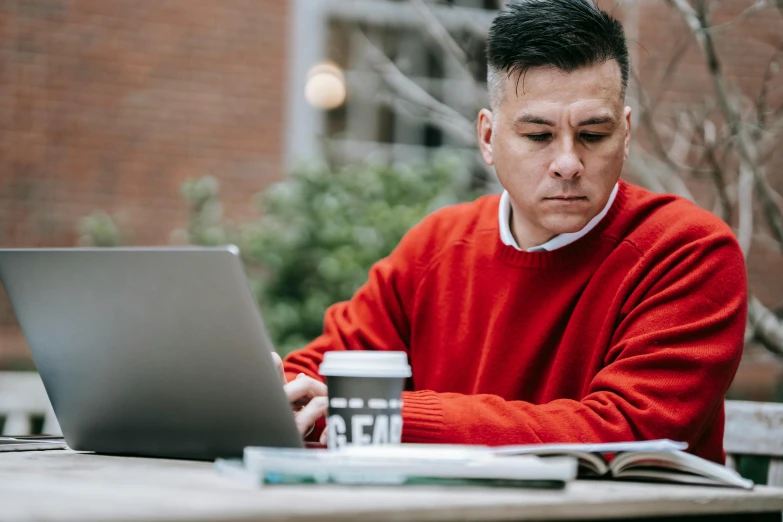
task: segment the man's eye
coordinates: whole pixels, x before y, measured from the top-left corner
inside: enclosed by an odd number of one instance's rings
[[[598,142],[602,140],[605,136],[606,135],[587,133],[582,133],[581,136],[584,141],[592,143]]]
[[[542,142],[546,141],[551,137],[551,133],[544,133],[540,134],[529,134],[525,136],[532,141],[537,142]]]

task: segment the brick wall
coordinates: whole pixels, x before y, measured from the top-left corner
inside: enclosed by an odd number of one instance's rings
[[[252,197],[269,183],[282,177],[288,0],[0,0],[0,246],[73,246],[78,242],[78,220],[98,208],[116,214],[135,244],[166,244],[171,231],[186,222],[186,208],[178,192],[184,179],[211,174],[220,180],[227,216],[237,218],[255,213]],[[0,294],[0,362],[26,353],[4,296]]]

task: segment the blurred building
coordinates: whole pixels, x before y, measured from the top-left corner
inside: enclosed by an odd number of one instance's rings
[[[426,30],[426,16],[407,0],[170,0],[166,2],[100,2],[85,0],[5,0],[0,7],[0,246],[71,246],[78,243],[80,220],[98,208],[113,216],[130,244],[166,244],[172,231],[187,221],[187,210],[178,190],[185,179],[211,175],[218,178],[227,216],[239,220],[256,214],[253,196],[302,160],[317,159],[339,164],[357,161],[419,161],[448,150],[475,162],[472,142],[456,132],[445,132],[437,111],[427,111],[394,95],[372,49],[379,50],[416,89],[471,121],[485,100],[484,33],[502,0],[443,0],[432,7],[442,24],[462,42],[463,61],[440,51]],[[661,0],[601,0],[625,22],[636,76],[657,98],[657,116],[668,123],[670,140],[685,112],[711,95],[712,85],[697,46],[683,46],[690,37],[678,16]],[[749,11],[730,24],[753,0],[721,0],[712,18],[724,26],[714,33],[731,86],[757,100],[778,44],[783,49],[783,18]],[[783,307],[783,253],[762,234],[754,244],[748,270],[753,290],[767,306]],[[781,366],[764,351],[750,348],[738,380],[741,395],[768,398],[781,376]],[[26,355],[25,347],[7,303],[0,298],[0,367]],[[687,182],[701,204],[710,209],[717,204],[710,181],[695,177]],[[783,103],[780,78],[766,95],[768,103]],[[783,193],[783,176],[771,175],[771,183]],[[679,59],[675,71],[668,71],[673,55]],[[769,164],[783,165],[779,151]]]

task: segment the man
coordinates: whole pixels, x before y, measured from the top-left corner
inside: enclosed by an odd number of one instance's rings
[[[478,119],[479,146],[486,163],[494,166],[505,192],[435,212],[409,231],[391,255],[371,268],[368,281],[349,302],[335,304],[326,312],[324,334],[285,359],[286,391],[291,402],[309,403],[295,414],[303,434],[324,414],[326,389],[317,372],[327,350],[402,350],[408,353],[413,375],[404,394],[403,442],[510,444],[549,442],[602,442],[666,438],[687,441],[693,454],[722,463],[723,401],[742,354],[747,295],[744,260],[731,230],[713,215],[678,197],[654,194],[618,179],[630,146],[631,108],[623,106],[629,67],[626,43],[621,24],[587,0],[522,0],[496,17],[488,38],[490,110],[481,110]]]

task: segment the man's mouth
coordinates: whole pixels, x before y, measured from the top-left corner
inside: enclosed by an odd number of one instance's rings
[[[543,198],[546,200],[561,201],[578,201],[587,200],[587,197],[583,196],[554,196],[552,197]]]

